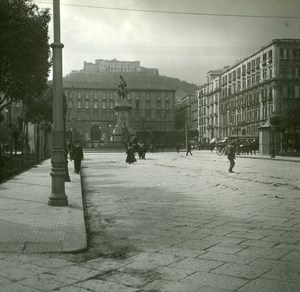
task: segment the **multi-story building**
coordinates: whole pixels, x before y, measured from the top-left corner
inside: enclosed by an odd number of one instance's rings
[[[116,115],[115,106],[118,100],[117,89],[119,78],[119,74],[109,74],[101,79],[99,74],[97,77],[98,82],[89,82],[83,78],[90,79],[90,75],[85,76],[81,75],[77,80],[73,81],[69,78],[64,79],[63,87],[67,102],[66,129],[74,135],[74,131],[84,142],[91,142],[108,141],[116,125]],[[159,78],[151,78],[151,75],[144,79],[143,77],[128,73],[123,75],[128,85],[127,86],[129,92],[128,99],[132,109],[129,113],[129,118],[130,122],[129,127],[133,133],[140,131],[147,131],[152,134],[155,141],[155,132],[161,132],[166,133],[175,129],[175,90],[167,86],[163,83],[159,82]]]
[[[206,119],[207,117],[208,137],[210,140],[216,137],[220,137],[220,116],[219,111],[221,88],[221,76],[223,69],[217,70],[212,70],[208,72],[207,77],[207,85],[206,98],[207,102],[206,105],[207,110],[206,112],[207,114]]]
[[[300,39],[275,39],[270,42],[248,56],[232,65],[220,71],[209,71],[208,76],[213,73],[206,84],[197,92],[199,101],[199,123],[198,127],[199,131],[199,137],[207,137],[211,138],[216,137],[224,138],[229,136],[239,138],[258,138],[259,134],[259,129],[264,125],[277,126],[281,126],[281,138],[285,136],[283,132],[286,118],[292,110],[300,106]],[[205,114],[207,120],[206,125],[209,130],[205,135],[205,124],[203,119]],[[295,133],[290,134],[293,129],[286,129],[286,136],[295,135]],[[276,151],[278,152],[284,143],[284,139],[281,139],[280,146]]]
[[[203,84],[196,93],[196,94],[198,101],[198,140],[201,144],[205,144],[209,141],[208,130],[208,126],[207,121],[208,123],[207,114],[207,106],[206,108],[207,102],[207,85]]]
[[[175,126],[178,131],[184,131],[181,135],[178,132],[177,137],[177,143],[187,143],[187,141],[198,141],[198,99],[195,94],[191,94],[180,98],[182,100],[175,105]]]
[[[83,73],[92,74],[118,73],[137,73],[151,75],[155,76],[159,75],[159,73],[158,69],[154,68],[147,68],[143,67],[140,65],[140,61],[120,61],[116,59],[108,60],[98,59],[94,61],[96,62],[95,63],[87,62],[85,60],[83,70],[78,71]],[[72,73],[76,73],[77,71],[72,71]]]
[[[300,40],[284,39],[272,41],[242,60],[231,66],[222,74],[222,96],[220,109],[222,118],[222,136],[253,137],[258,137],[259,128],[268,122],[274,125],[274,117],[278,117],[281,122],[291,109],[300,104],[300,93],[299,89],[300,85]]]

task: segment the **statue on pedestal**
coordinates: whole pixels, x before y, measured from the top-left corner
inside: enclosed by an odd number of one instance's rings
[[[127,82],[122,78],[124,77],[120,76],[120,82],[118,86],[118,95],[123,102],[127,97],[128,93],[127,86]]]

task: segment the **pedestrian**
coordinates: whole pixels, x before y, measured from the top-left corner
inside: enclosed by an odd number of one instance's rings
[[[72,154],[72,158],[74,161],[74,165],[75,173],[79,174],[79,173],[81,169],[81,162],[83,158],[83,150],[79,140],[76,140],[75,142],[75,146],[73,147]]]
[[[236,147],[234,141],[233,143],[229,145],[227,152],[227,157],[230,163],[229,169],[229,173],[233,173],[234,171],[233,172],[233,168],[235,165],[235,161],[236,157],[235,155],[236,151]]]
[[[188,141],[187,148],[186,156],[188,156],[189,152],[192,157],[191,148],[191,143],[189,142]]]
[[[135,154],[134,153],[134,149],[132,145],[132,143],[130,143],[128,149],[127,147],[126,155],[127,153],[126,162],[130,164],[136,162]]]

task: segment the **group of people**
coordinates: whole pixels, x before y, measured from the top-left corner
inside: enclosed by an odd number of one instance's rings
[[[145,159],[145,158],[147,151],[147,145],[141,142],[139,144],[136,140],[135,143],[129,143],[129,144],[126,150],[127,157],[126,158],[126,162],[130,164],[136,162],[135,153],[138,153],[139,157],[139,159]]]
[[[129,143],[129,144],[126,150],[126,162],[131,164],[137,161],[135,157],[135,153],[138,153],[140,159],[145,159],[147,151],[147,146],[143,143],[138,143],[136,140],[135,143]],[[83,154],[83,150],[78,139],[73,146],[70,142],[68,145],[68,150],[70,157],[70,161],[74,160],[74,169],[75,173],[79,174],[81,167],[81,162],[84,158]],[[236,153],[236,142],[234,141],[225,147],[225,153],[230,163],[229,169],[229,173],[232,173],[235,165]],[[190,141],[187,144],[187,148],[186,157],[189,153],[192,157],[192,153],[191,151],[192,147]],[[177,152],[179,152],[178,149],[177,147]]]

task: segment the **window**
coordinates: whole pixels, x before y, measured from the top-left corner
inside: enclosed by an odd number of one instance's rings
[[[156,110],[156,118],[157,120],[161,120],[161,110],[157,109],[159,110]]]
[[[300,98],[300,96],[299,85],[295,85],[294,92],[295,97],[294,95],[295,98]]]
[[[245,75],[246,73],[246,65],[243,65],[242,68],[242,75]]]
[[[247,73],[249,73],[251,68],[251,63],[249,63],[251,62],[247,63]]]
[[[103,99],[102,104],[102,109],[106,109],[106,101],[107,100]]]
[[[146,110],[146,120],[150,120],[151,118],[151,111],[150,110]]]
[[[255,60],[252,60],[251,63],[251,69],[252,71],[255,70]]]
[[[165,113],[165,120],[169,120],[170,118],[170,113],[171,112],[167,111]]]
[[[271,49],[268,53],[268,62],[271,63],[272,61],[272,51]]]
[[[81,100],[77,100],[77,108],[81,108],[82,107],[81,104]]]
[[[256,83],[258,84],[260,81],[260,73],[257,73],[256,76]]]
[[[136,109],[139,109],[139,104],[140,102],[139,97],[136,97],[135,101],[135,105]]]
[[[85,108],[89,108],[89,101],[90,100],[86,99],[85,104]]]
[[[264,66],[266,64],[267,56],[266,54],[263,54],[263,62],[262,62]]]
[[[267,69],[263,69],[263,79],[266,79],[267,77]]]
[[[96,101],[94,101],[93,104],[94,109],[97,109],[98,107],[98,102]]]
[[[260,57],[256,58],[256,68],[258,69],[260,66]]]

